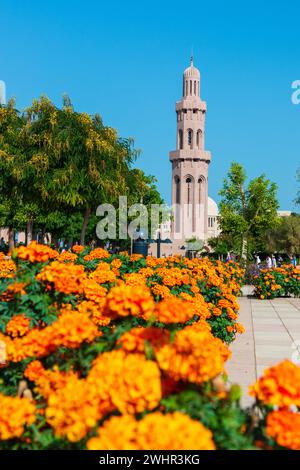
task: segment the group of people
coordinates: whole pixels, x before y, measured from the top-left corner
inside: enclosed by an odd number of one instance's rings
[[[267,256],[265,261],[265,265],[267,269],[273,269],[271,268],[281,267],[284,262],[284,261],[281,255],[279,255],[276,259],[276,257],[273,253],[270,257],[270,255]],[[297,265],[297,259],[295,255],[291,255],[289,256],[290,262],[295,268]],[[258,268],[260,268],[262,264],[262,262],[258,254],[256,254],[255,257],[255,263]]]

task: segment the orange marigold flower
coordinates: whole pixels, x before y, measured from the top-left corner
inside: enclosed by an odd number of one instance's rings
[[[77,254],[81,253],[84,249],[84,246],[77,244],[75,245],[73,245],[72,250],[73,252]]]
[[[158,328],[153,327],[145,328],[140,327],[131,329],[129,332],[124,333],[118,340],[117,345],[120,345],[122,349],[127,352],[144,353],[146,348],[146,344],[149,343],[153,347],[157,348],[169,342],[170,338],[170,334],[169,331]]]
[[[101,334],[96,326],[86,315],[74,312],[64,313],[52,324],[42,329],[32,329],[27,334],[20,338],[11,339],[7,336],[0,334],[0,340],[6,345],[6,356],[7,362],[18,362],[28,357],[42,357],[47,355],[54,351],[58,348],[63,346],[69,348],[78,348],[84,342],[89,342],[93,340]]]
[[[14,274],[16,270],[16,266],[14,262],[12,260],[8,259],[0,259],[0,279],[3,278],[10,278],[14,277]]]
[[[266,422],[266,433],[278,443],[282,447],[294,450],[300,450],[300,415],[287,410],[277,410],[279,411],[274,411],[268,414]]]
[[[45,398],[48,399],[51,393],[66,386],[66,385],[70,379],[79,377],[77,376],[79,375],[71,370],[67,372],[61,372],[58,367],[59,366],[54,366],[53,370],[45,369],[40,361],[36,360],[30,363],[27,367],[24,372],[24,376],[36,384],[36,391]]]
[[[23,314],[19,315],[17,315],[13,317],[9,321],[6,326],[6,333],[10,335],[11,337],[24,336],[29,331],[30,327],[30,320]]]
[[[101,248],[96,248],[89,253],[89,254],[84,256],[84,260],[87,261],[91,261],[95,259],[105,259],[110,257],[111,255],[105,249]]]
[[[45,369],[42,363],[38,360],[35,360],[29,363],[24,372],[24,376],[29,379],[29,380],[34,382],[44,375]]]
[[[146,262],[147,266],[153,268],[160,264],[161,260],[162,259],[151,257],[153,256],[147,256],[146,258]]]
[[[91,387],[85,380],[81,380],[74,376],[68,378],[64,386],[50,393],[48,400],[48,405],[46,409],[45,414],[47,421],[54,430],[56,437],[65,437],[71,442],[76,442],[84,438],[86,435],[109,410],[104,403],[101,403],[98,391],[95,387]]]
[[[46,285],[50,287],[53,286],[55,290],[65,294],[75,294],[82,293],[83,289],[83,282],[86,278],[86,275],[84,271],[84,266],[80,265],[66,264],[61,263],[57,261],[53,261],[53,262],[43,268],[40,272],[36,277],[38,281],[46,283]]]
[[[16,251],[16,254],[19,259],[26,260],[30,261],[31,263],[40,262],[45,262],[58,256],[58,252],[47,245],[39,244],[35,241],[32,241],[27,247],[23,246],[19,247]]]
[[[300,368],[289,360],[285,360],[275,366],[266,369],[262,377],[260,377],[256,383],[250,387],[249,393],[258,400],[266,404],[282,407],[287,407],[291,405],[300,406]]]
[[[237,333],[241,334],[245,332],[245,328],[242,324],[237,322],[236,324],[235,322],[235,328]]]
[[[106,421],[102,427],[98,428],[98,436],[90,439],[87,443],[88,450],[214,450],[215,448],[211,431],[204,427],[199,421],[193,420],[188,416],[179,412],[172,413],[164,415],[158,411],[147,415],[139,421],[132,417],[126,416],[113,417]]]
[[[205,322],[200,321],[181,330],[176,333],[174,340],[171,344],[164,345],[155,351],[157,360],[160,368],[170,376],[176,380],[181,380],[199,384],[213,378],[224,371],[224,363],[230,356],[230,352],[227,346],[219,339],[214,337],[211,333],[209,328]]]
[[[143,255],[139,254],[134,254],[130,255],[130,261],[134,262],[139,260],[143,258]]]
[[[137,286],[146,286],[146,277],[143,275],[139,273],[129,273],[124,276],[125,283],[126,285]]]
[[[134,316],[143,316],[149,318],[153,314],[154,308],[154,301],[148,288],[137,286],[120,285],[111,289],[106,298],[106,302],[104,310],[104,314],[114,318],[119,316],[122,317],[131,315]]]
[[[22,436],[25,427],[30,425],[36,420],[36,409],[34,404],[29,399],[25,398],[6,396],[0,393],[0,405],[1,409],[0,420],[0,440],[6,440]]]
[[[222,315],[222,310],[220,308],[216,307],[215,306],[212,310],[212,311],[215,316],[219,316]]]
[[[191,319],[195,316],[195,311],[192,304],[174,296],[172,296],[158,303],[154,311],[154,316],[157,321],[164,323],[184,323]]]
[[[58,261],[63,262],[70,262],[74,263],[77,259],[78,258],[76,254],[68,251],[64,251],[57,257]]]
[[[116,281],[116,275],[111,269],[110,271],[110,266],[108,263],[104,262],[100,262],[97,267],[95,271],[90,275],[90,279],[92,279],[96,282],[100,284],[108,283],[112,283]]]
[[[151,288],[152,292],[155,297],[159,297],[163,299],[168,297],[172,295],[169,288],[167,286],[163,286],[157,283],[155,283]]]
[[[107,289],[100,285],[93,279],[84,279],[82,283],[83,291],[84,295],[87,300],[90,300],[96,303],[101,303],[102,305],[103,300],[106,296],[107,292]]]
[[[87,382],[97,387],[103,397],[109,399],[113,408],[118,409],[121,413],[128,414],[140,413],[146,410],[150,410],[157,407],[161,398],[161,385],[160,372],[156,363],[146,359],[140,354],[127,354],[121,350],[116,350],[99,355],[93,363],[92,368],[87,377]]]
[[[48,402],[45,415],[48,422],[53,428],[56,436],[62,437],[66,436],[71,442],[76,442],[83,438],[96,424],[101,419],[107,414],[116,409],[123,413],[135,414],[157,407],[161,398],[161,387],[159,370],[155,362],[148,361],[140,355],[131,354],[127,355],[122,351],[113,351],[101,355],[95,360],[86,379],[80,379],[71,373],[65,374],[58,371],[44,371],[44,377],[38,385],[47,396]],[[27,374],[32,375],[30,368]]]
[[[119,269],[122,265],[122,261],[120,259],[116,258],[112,260],[111,265],[113,269]]]
[[[110,324],[111,320],[111,318],[103,314],[104,306],[105,302],[105,298],[100,299],[102,300],[98,299],[97,302],[89,301],[83,301],[77,304],[77,309],[79,313],[81,313],[89,315],[94,323],[99,326],[106,326]]]

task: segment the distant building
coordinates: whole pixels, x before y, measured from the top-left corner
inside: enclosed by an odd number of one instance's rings
[[[207,234],[208,234],[207,238],[216,238],[220,234],[220,230],[218,222],[219,211],[218,210],[218,206],[217,204],[212,198],[208,197],[208,229]]]
[[[292,212],[293,211],[288,211],[280,210],[278,211],[277,212],[278,216],[281,217],[287,217],[291,216]]]
[[[6,104],[6,86],[4,81],[0,80],[0,104],[2,105]]]

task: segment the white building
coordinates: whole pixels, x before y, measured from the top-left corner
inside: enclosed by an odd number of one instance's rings
[[[4,81],[0,80],[0,105],[2,105],[6,104],[6,86]]]

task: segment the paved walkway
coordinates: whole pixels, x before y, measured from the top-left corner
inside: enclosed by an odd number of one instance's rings
[[[242,402],[243,406],[247,406],[252,403],[252,399],[248,395],[247,391],[250,384],[254,383],[266,368],[277,363],[286,358],[291,360],[297,346],[300,355],[300,299],[292,298],[283,298],[271,300],[259,300],[246,295],[252,293],[247,286],[244,292],[244,296],[238,299],[241,308],[239,320],[247,330],[244,334],[238,336],[231,346],[232,356],[226,367],[230,382],[240,384],[243,390],[243,397]]]

